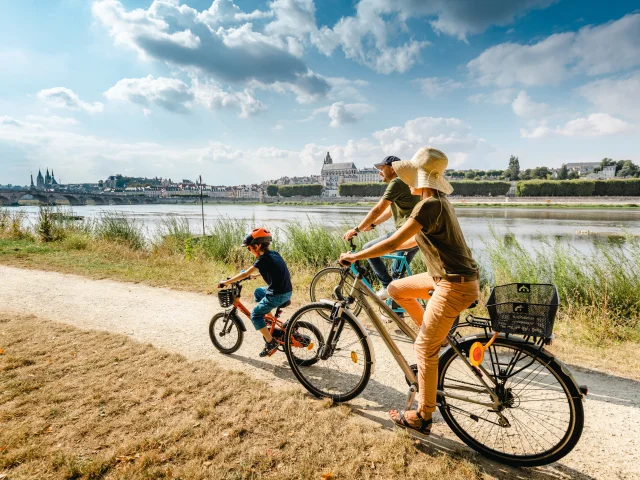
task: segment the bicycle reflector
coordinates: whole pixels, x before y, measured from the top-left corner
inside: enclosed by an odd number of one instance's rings
[[[477,367],[482,364],[484,357],[484,352],[488,349],[498,336],[497,331],[485,346],[480,342],[474,342],[471,347],[469,351],[469,361],[472,366]]]

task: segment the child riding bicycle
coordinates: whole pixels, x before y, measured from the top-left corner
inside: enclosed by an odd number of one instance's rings
[[[251,314],[251,320],[254,326],[265,338],[265,346],[258,356],[262,357],[271,356],[277,349],[278,345],[276,339],[272,337],[264,318],[267,313],[289,301],[292,295],[292,287],[289,270],[283,258],[276,252],[269,249],[272,239],[271,233],[264,228],[259,227],[252,230],[245,238],[241,246],[247,248],[257,259],[250,268],[228,279],[219,282],[219,288],[229,285],[246,278],[261,275],[268,286],[257,288],[254,292],[254,299],[257,303]]]

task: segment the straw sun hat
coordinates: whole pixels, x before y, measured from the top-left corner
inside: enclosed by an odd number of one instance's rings
[[[393,162],[392,166],[400,179],[405,182],[408,186],[416,188],[430,188],[441,192],[447,195],[453,193],[453,188],[450,184],[443,176],[448,164],[448,159],[444,153],[434,148],[428,147],[423,147],[417,151],[410,160],[404,160]]]

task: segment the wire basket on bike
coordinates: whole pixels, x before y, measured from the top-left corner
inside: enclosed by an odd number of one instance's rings
[[[218,290],[218,299],[221,307],[226,308],[231,307],[234,303],[237,297],[237,293],[235,288],[227,288],[229,289]]]
[[[494,287],[487,302],[487,306],[493,330],[497,332],[524,335],[531,335],[550,339],[552,332],[555,318],[559,304],[559,297],[556,285],[548,284],[513,283]]]

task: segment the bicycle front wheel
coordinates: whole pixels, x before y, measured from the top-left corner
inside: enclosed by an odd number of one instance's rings
[[[580,393],[574,381],[562,369],[551,354],[530,343],[499,337],[485,353],[481,369],[483,378],[500,400],[499,413],[492,408],[472,402],[492,403],[491,397],[476,375],[466,363],[471,345],[480,339],[474,337],[460,341],[457,347],[466,358],[462,359],[452,348],[447,349],[440,358],[439,367],[438,389],[444,391],[446,396],[439,398],[441,414],[454,433],[469,446],[482,454],[507,464],[530,467],[544,465],[557,461],[573,450],[581,435],[584,422],[584,413]],[[463,397],[468,400],[455,399],[446,394]]]
[[[243,340],[243,331],[240,325],[240,321],[232,311],[221,312],[213,316],[210,322],[209,331],[210,338],[213,344],[221,353],[228,354],[233,353],[239,349]]]
[[[330,398],[337,402],[345,402],[358,396],[365,388],[370,378],[372,367],[372,359],[365,332],[349,316],[344,313],[333,322],[331,317],[332,306],[322,303],[313,303],[304,306],[294,313],[288,323],[285,338],[285,352],[292,371],[301,384],[314,396]],[[312,363],[299,362],[301,352],[293,344],[292,339],[296,331],[314,331],[319,343],[307,346],[307,354],[316,361]],[[330,336],[333,328],[333,337]]]
[[[314,277],[310,285],[310,298],[311,302],[318,302],[324,299],[336,301],[341,300],[336,295],[335,289],[339,286],[342,279],[341,269],[337,267],[328,267],[318,272]],[[349,271],[339,292],[343,299],[349,294],[355,281],[354,275]],[[357,317],[361,311],[362,307],[357,300],[354,304],[347,306]]]

